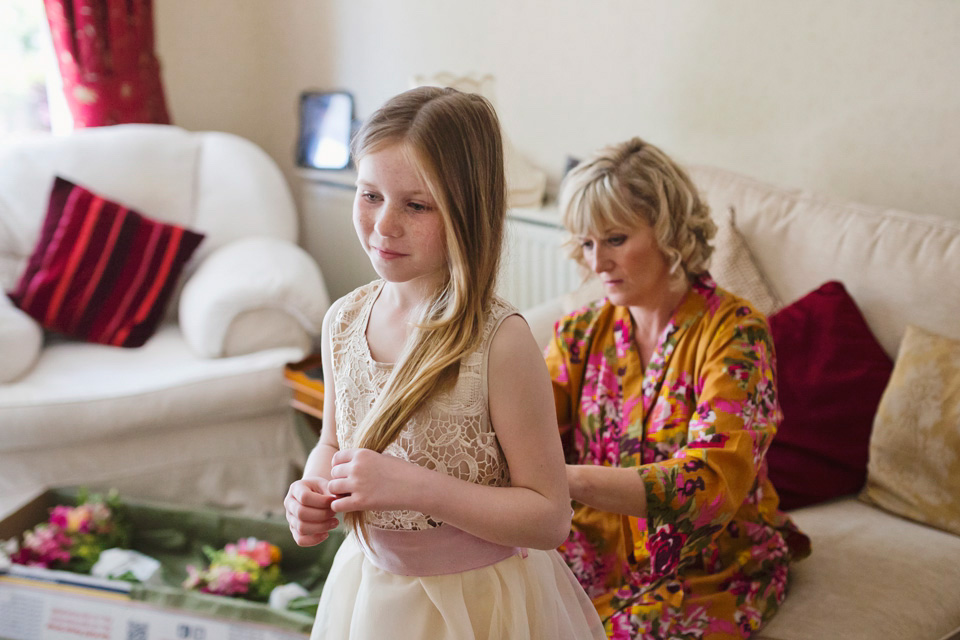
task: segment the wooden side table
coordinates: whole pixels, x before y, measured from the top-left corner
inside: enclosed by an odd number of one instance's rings
[[[306,426],[313,437],[311,442],[305,442],[309,448],[316,444],[316,440],[319,436],[322,426],[324,399],[324,388],[321,355],[315,352],[299,362],[287,364],[284,369],[284,383],[293,390],[290,403],[295,412],[300,425]]]

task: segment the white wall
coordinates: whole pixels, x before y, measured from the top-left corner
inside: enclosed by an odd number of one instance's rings
[[[173,118],[190,129],[223,129],[247,136],[268,150],[292,177],[297,95],[304,88],[343,88],[355,93],[359,116],[365,116],[391,95],[407,88],[410,75],[441,71],[493,73],[497,79],[496,101],[507,133],[518,148],[557,182],[566,154],[583,155],[598,146],[639,134],[685,161],[718,165],[773,182],[881,205],[960,218],[960,3],[953,0],[674,0],[485,0],[156,0],[158,43]]]

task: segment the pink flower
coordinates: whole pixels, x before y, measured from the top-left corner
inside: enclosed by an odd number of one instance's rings
[[[608,637],[612,640],[632,640],[633,636],[629,616],[626,612],[620,611],[616,611],[611,617],[609,621]]]
[[[655,405],[650,418],[649,434],[660,432],[671,417],[673,410],[671,403],[667,398],[660,396]]]
[[[24,533],[24,545],[11,560],[19,564],[49,568],[59,563],[67,563],[70,559],[69,551],[71,544],[70,538],[59,528],[47,525],[39,525],[32,530]]]
[[[619,444],[619,438],[605,429],[595,434],[595,438],[588,443],[590,459],[594,464],[616,466],[618,465],[620,449]]]
[[[605,562],[581,531],[575,529],[566,541],[558,549],[568,565],[590,598],[595,598],[606,592],[605,582],[610,570],[610,562]]]
[[[661,577],[673,574],[679,565],[681,556],[681,552],[688,536],[675,528],[673,524],[668,524],[656,531],[648,540],[647,545],[650,556],[652,573],[654,577]]]
[[[49,518],[49,523],[61,529],[66,529],[69,515],[71,511],[70,507],[62,505],[58,505],[51,510],[51,514]]]
[[[237,544],[238,553],[249,557],[255,561],[262,567],[269,566],[273,561],[272,545],[265,541],[254,539],[253,537],[239,540]]]
[[[561,362],[557,374],[557,381],[561,383],[565,384],[569,382],[569,375],[567,367],[565,362]]]
[[[616,352],[618,358],[624,358],[628,352],[632,349],[632,324],[618,319],[614,324],[614,336]]]
[[[688,447],[692,449],[699,449],[722,448],[725,444],[729,437],[726,433],[714,433],[716,434],[703,435],[698,440],[688,443]]]
[[[765,595],[768,595],[772,589],[778,603],[782,603],[784,599],[787,583],[788,568],[786,564],[780,564],[775,567],[771,577],[770,584]]]
[[[211,567],[206,573],[207,586],[202,589],[202,591],[221,595],[229,595],[242,594],[248,592],[251,577],[248,573],[237,571],[229,567],[221,565],[222,566]]]

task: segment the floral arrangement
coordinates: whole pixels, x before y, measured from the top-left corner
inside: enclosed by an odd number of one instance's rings
[[[88,495],[84,489],[78,493],[77,507],[59,505],[52,508],[47,522],[39,524],[32,529],[24,532],[22,544],[16,545],[9,559],[15,563],[52,569],[61,569],[88,574],[103,550],[116,547],[129,548],[132,531],[126,511],[117,492],[111,491],[105,498],[98,494]]]
[[[202,549],[211,562],[205,570],[199,570],[193,565],[187,566],[188,576],[182,586],[186,589],[192,589],[211,594],[242,597],[257,601],[267,601],[272,590],[283,582],[280,570],[281,550],[273,544],[250,536],[226,545],[222,550],[215,550],[206,546]]]

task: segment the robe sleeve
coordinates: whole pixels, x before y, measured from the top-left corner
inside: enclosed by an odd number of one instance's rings
[[[630,524],[646,529],[647,536],[638,536],[636,543],[646,545],[651,560],[650,577],[654,581],[674,573],[677,569],[690,563],[720,533],[750,496],[754,496],[759,467],[781,419],[776,393],[773,345],[765,317],[744,307],[723,315],[714,330],[704,333],[711,336],[706,347],[697,349],[698,361],[694,367],[695,385],[685,444],[669,460],[640,466],[638,470],[645,486],[647,502],[647,517]]]
[[[553,337],[545,350],[545,359],[551,379],[560,434],[567,462],[575,461],[575,453],[571,441],[576,411],[574,404],[574,399],[579,397],[579,393],[571,379],[571,371],[576,368],[571,359],[570,342],[569,337],[564,334],[567,323],[561,321],[555,324]]]

